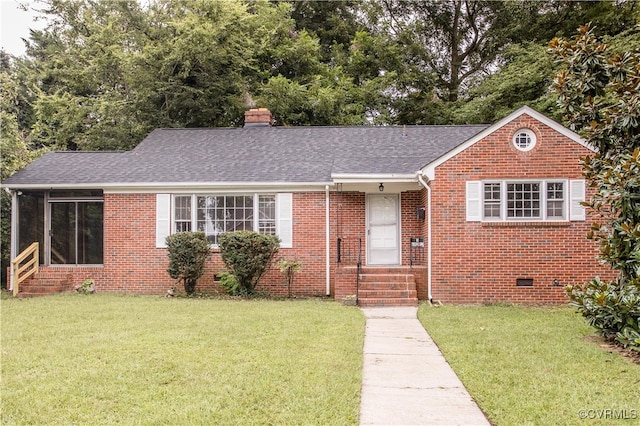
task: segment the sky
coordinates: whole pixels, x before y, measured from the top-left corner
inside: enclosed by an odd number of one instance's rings
[[[40,29],[44,27],[44,22],[40,21],[34,22],[33,19],[37,14],[31,11],[27,12],[19,9],[20,4],[34,5],[35,1],[21,0],[0,0],[0,45],[7,52],[16,56],[22,56],[25,52],[25,47],[22,38],[29,38],[29,28]]]

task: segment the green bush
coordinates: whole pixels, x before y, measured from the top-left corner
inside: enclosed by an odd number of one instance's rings
[[[616,340],[625,347],[635,350],[640,352],[640,291],[636,285],[629,284],[622,286],[613,282],[604,282],[596,279],[581,286],[567,286],[567,292],[571,302],[593,327],[597,329],[605,338]]]
[[[232,274],[228,272],[224,272],[219,274],[220,278],[220,284],[225,291],[229,294],[234,296],[243,295],[243,292],[237,281],[236,277]]]
[[[186,293],[190,295],[195,292],[197,281],[203,274],[206,261],[210,255],[210,247],[204,232],[182,232],[171,235],[166,238],[166,242],[168,250],[169,262],[168,272],[171,278],[179,280],[183,282]]]
[[[221,252],[222,259],[226,267],[237,281],[238,287],[237,294],[253,294],[260,279],[270,266],[279,248],[279,239],[271,235],[265,235],[254,232],[246,231],[240,231],[227,233],[220,235],[218,241]]]

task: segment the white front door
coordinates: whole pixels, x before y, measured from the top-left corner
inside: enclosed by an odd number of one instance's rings
[[[399,221],[398,194],[380,195],[367,195],[367,264],[372,265],[396,265],[400,263],[399,236]]]

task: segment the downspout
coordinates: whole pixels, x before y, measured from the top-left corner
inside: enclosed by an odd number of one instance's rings
[[[325,271],[326,279],[326,296],[330,296],[330,216],[330,208],[329,204],[330,200],[329,185],[325,185],[325,241],[326,273]]]
[[[10,261],[13,260],[17,255],[18,244],[17,239],[17,228],[18,220],[17,216],[18,212],[17,191],[9,191],[6,187],[5,189],[11,196],[11,223],[10,227],[11,231],[10,244]],[[10,262],[10,275],[9,286],[8,290],[13,290],[14,286],[14,268],[12,267]]]
[[[427,279],[428,301],[432,303],[432,272],[432,249],[431,226],[432,217],[431,212],[431,189],[427,181],[425,181],[423,177],[422,172],[418,172],[417,176],[420,183],[427,191],[427,269]]]

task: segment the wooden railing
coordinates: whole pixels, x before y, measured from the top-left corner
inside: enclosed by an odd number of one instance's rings
[[[11,262],[11,276],[13,292],[14,297],[19,293],[19,284],[32,275],[38,273],[39,269],[39,242],[34,242],[14,259]],[[26,261],[23,265],[20,264]]]

